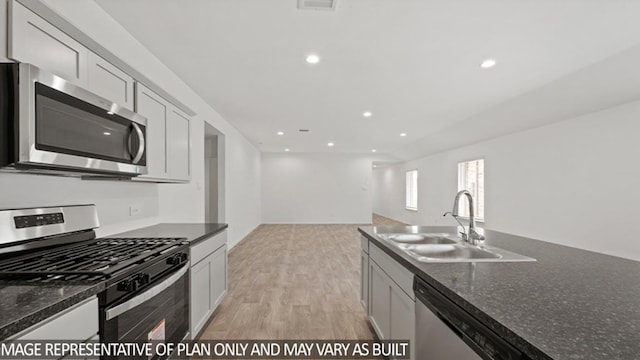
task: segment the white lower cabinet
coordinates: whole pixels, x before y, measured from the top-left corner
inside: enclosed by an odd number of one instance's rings
[[[410,298],[398,285],[391,281],[390,290],[390,338],[398,340],[410,340],[411,344],[411,359],[415,359],[415,301]]]
[[[94,296],[59,313],[15,335],[11,340],[71,340],[84,341],[89,340],[95,337],[99,330],[98,317],[99,313],[98,306],[98,299]]]
[[[370,293],[369,314],[369,319],[379,338],[383,340],[390,339],[390,316],[391,318],[390,294],[391,280],[384,272],[374,261],[369,261],[369,289]]]
[[[13,336],[10,340],[31,341],[94,341],[99,341],[98,333],[99,329],[98,311],[98,299],[94,296],[59,313]],[[97,358],[88,358],[85,360],[97,360]],[[66,356],[60,359],[66,359]]]
[[[368,272],[362,272],[362,282],[366,281],[364,276],[368,277],[368,312],[369,320],[378,337],[383,340],[409,340],[411,345],[411,359],[415,359],[415,297],[412,292],[407,294],[407,284],[413,280],[413,274],[407,270],[385,253],[374,245],[370,245],[369,255],[363,252],[362,256],[367,255]]]
[[[361,252],[361,292],[360,290],[361,303],[366,313],[368,313],[369,301],[369,279],[368,281],[369,275],[369,256],[363,249]]]
[[[197,244],[191,248],[191,256],[192,262],[190,278],[190,321],[191,327],[190,331],[192,339],[195,339],[211,317],[226,293],[227,287],[227,256],[226,231],[222,232]]]

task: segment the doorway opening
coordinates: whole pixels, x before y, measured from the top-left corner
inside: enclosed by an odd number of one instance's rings
[[[225,160],[224,151],[225,135],[209,124],[205,122],[204,153],[205,187],[205,222],[210,223],[225,223]]]

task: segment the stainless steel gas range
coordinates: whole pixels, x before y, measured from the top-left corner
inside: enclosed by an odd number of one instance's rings
[[[0,210],[0,281],[35,284],[64,283],[92,283],[105,282],[107,288],[99,294],[99,335],[102,342],[130,342],[156,340],[163,340],[167,342],[180,342],[188,336],[189,326],[189,245],[183,238],[96,238],[95,230],[99,225],[96,209],[94,205],[71,206]]]

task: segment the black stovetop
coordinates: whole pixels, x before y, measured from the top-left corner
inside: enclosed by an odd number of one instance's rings
[[[101,238],[32,252],[0,261],[0,280],[14,280],[40,282],[55,281],[86,281],[107,279],[118,273],[122,273],[129,269],[133,271],[135,267],[151,261],[184,245],[184,238]]]

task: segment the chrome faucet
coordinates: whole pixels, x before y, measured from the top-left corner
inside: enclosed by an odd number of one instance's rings
[[[451,215],[458,223],[463,228],[463,232],[460,233],[462,237],[463,241],[466,241],[473,245],[479,245],[481,241],[485,239],[483,235],[479,234],[476,229],[474,209],[473,202],[473,198],[470,192],[466,190],[463,190],[458,192],[455,198],[453,210],[450,212],[445,212],[442,216]],[[459,200],[463,195],[468,198],[469,210],[469,223],[468,230],[465,234],[464,230],[465,228],[458,218],[459,216]]]

